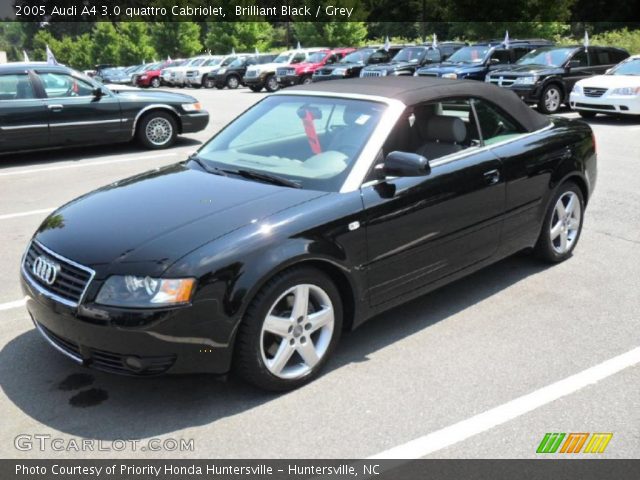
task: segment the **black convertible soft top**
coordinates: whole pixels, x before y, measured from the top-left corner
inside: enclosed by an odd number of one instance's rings
[[[284,95],[288,90],[323,92],[329,94],[347,95],[351,94],[379,96],[399,100],[408,106],[444,98],[459,97],[475,97],[485,99],[495,104],[508,113],[528,131],[532,132],[550,124],[550,120],[545,116],[533,110],[526,104],[512,91],[479,81],[467,80],[454,80],[437,78],[401,76],[399,77],[372,77],[348,79],[316,83],[294,87],[283,92]]]

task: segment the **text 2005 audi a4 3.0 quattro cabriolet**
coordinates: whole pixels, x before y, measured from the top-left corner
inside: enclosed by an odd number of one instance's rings
[[[238,117],[186,161],[111,184],[68,203],[47,218],[28,245],[22,263],[22,284],[35,326],[51,345],[77,362],[103,370],[132,375],[191,372],[236,373],[255,385],[275,391],[295,388],[315,377],[329,358],[343,330],[358,326],[367,318],[530,246],[545,260],[559,262],[570,256],[579,239],[585,210],[596,180],[596,151],[591,129],[584,122],[541,116],[504,89],[476,82],[406,77],[355,79],[298,87],[267,97]]]

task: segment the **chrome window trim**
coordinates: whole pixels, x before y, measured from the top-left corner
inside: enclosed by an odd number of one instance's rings
[[[26,280],[28,280],[30,285],[43,295],[51,299],[70,307],[75,308],[79,306],[83,301],[89,287],[95,276],[96,272],[92,269],[67,258],[52,251],[36,240],[32,240],[29,244],[23,255],[21,266],[21,270]],[[61,297],[52,292],[49,291],[37,283],[30,274],[25,267],[26,256],[33,243],[37,244],[43,251],[52,256],[90,274],[90,276],[81,294],[77,303]]]
[[[35,320],[33,320],[36,329],[42,336],[52,347],[79,364],[84,364],[84,360],[80,357],[70,352],[59,345],[54,341],[39,323]]]

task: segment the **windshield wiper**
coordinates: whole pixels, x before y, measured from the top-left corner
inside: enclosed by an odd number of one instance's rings
[[[211,173],[216,175],[227,176],[227,173],[223,170],[217,167],[211,166],[205,163],[202,158],[197,155],[198,154],[194,154],[189,156],[189,160],[191,160],[198,164],[200,167],[208,173]]]
[[[222,171],[228,174],[234,174],[249,179],[253,179],[262,181],[276,185],[284,186],[294,188],[302,188],[300,184],[294,181],[275,175],[256,171],[252,170],[241,169],[235,170],[226,170],[226,169]]]

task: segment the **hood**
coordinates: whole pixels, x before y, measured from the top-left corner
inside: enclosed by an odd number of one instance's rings
[[[158,90],[153,90],[131,89],[133,90],[117,91],[118,98],[127,101],[156,102],[160,102],[169,103],[173,102],[178,103],[193,103],[197,101],[194,97],[181,93]]]
[[[462,64],[444,63],[434,65],[421,69],[424,71],[435,72],[439,74],[452,73],[466,73],[472,71],[477,71],[482,70],[485,68],[483,64]]]
[[[85,195],[65,205],[50,215],[39,228],[36,237],[41,243],[55,252],[79,263],[94,268],[100,277],[116,273],[124,273],[134,264],[137,272],[143,271],[148,275],[159,275],[174,262],[195,249],[246,225],[326,194],[322,192],[283,187],[211,174],[181,163],[148,172],[117,182]]]
[[[583,87],[613,88],[630,87],[640,87],[640,76],[626,75],[599,75],[591,77],[579,81],[578,84]]]
[[[402,68],[411,67],[419,67],[419,63],[401,62],[390,62],[388,63],[379,64],[372,66],[366,66],[366,70],[372,71],[387,70],[394,70]]]
[[[561,73],[565,70],[563,68],[554,66],[533,64],[521,65],[502,66],[499,70],[495,70],[490,73],[493,75],[503,74],[524,76],[529,75],[547,75],[557,73]]]

